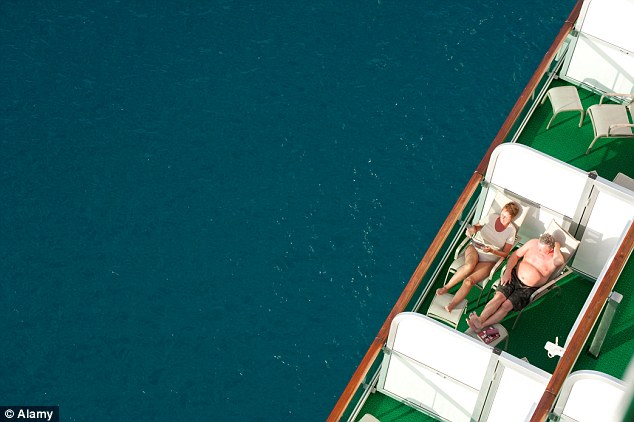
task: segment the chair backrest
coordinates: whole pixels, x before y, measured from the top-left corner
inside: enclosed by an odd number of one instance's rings
[[[580,241],[576,239],[559,225],[554,219],[549,225],[545,233],[550,233],[561,246],[560,250],[564,258],[564,263],[555,270],[551,278],[556,277],[567,264],[576,251],[580,243]]]
[[[615,176],[613,182],[621,186],[631,190],[634,191],[634,179],[633,179],[626,175],[620,172]]]

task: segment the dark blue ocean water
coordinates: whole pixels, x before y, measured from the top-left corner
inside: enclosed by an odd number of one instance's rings
[[[459,193],[571,9],[574,1],[498,1],[241,1],[148,2],[106,0],[69,2],[3,1],[0,5],[0,231],[0,326],[5,340],[0,361],[0,404],[60,405],[62,420],[206,420],[317,421],[325,419]]]

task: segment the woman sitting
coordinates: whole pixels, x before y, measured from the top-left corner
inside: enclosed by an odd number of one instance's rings
[[[485,244],[474,242],[467,246],[464,252],[465,262],[456,272],[445,286],[437,289],[436,294],[441,295],[447,293],[450,288],[463,281],[462,285],[445,309],[450,312],[466,297],[473,286],[487,277],[499,257],[506,258],[515,243],[516,229],[511,223],[521,210],[515,202],[509,202],[502,209],[501,214],[489,214],[487,224],[480,223],[467,228],[466,235],[472,237],[479,231]]]

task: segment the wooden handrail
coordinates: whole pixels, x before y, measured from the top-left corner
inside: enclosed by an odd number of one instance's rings
[[[523,91],[480,163],[444,222],[389,315],[366,353],[330,414],[327,421],[332,422],[339,421],[387,339],[391,322],[396,315],[404,310],[449,235],[464,210],[468,201],[474,193],[485,174],[493,150],[499,145],[504,142],[513,125],[529,100],[543,76],[571,30],[579,14],[583,0],[578,1],[559,33],[534,74]]]
[[[604,306],[628,260],[634,246],[634,224],[631,224],[629,230],[604,276],[570,341],[553,374],[531,418],[531,422],[540,422],[545,421],[564,382],[570,373],[588,338]]]
[[[408,282],[396,303],[371,345],[333,409],[327,420],[333,422],[338,421],[344,412],[387,339],[391,323],[394,317],[404,310],[418,288],[424,276],[429,269],[465,208],[467,204],[479,185],[481,178],[480,174],[474,173],[444,222],[433,241]]]

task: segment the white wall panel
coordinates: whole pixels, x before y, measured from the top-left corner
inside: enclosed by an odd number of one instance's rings
[[[628,54],[609,45],[603,44],[599,40],[580,34],[565,74],[569,78],[593,87],[602,92],[634,93],[634,54]],[[634,33],[630,36],[634,39]]]
[[[632,19],[634,15],[634,0],[585,0],[576,28],[580,33],[570,52],[571,56],[567,59],[563,73],[566,77],[575,81],[589,85],[603,92],[634,93],[634,35]]]
[[[632,31],[632,16],[634,16],[634,0],[605,0],[595,1],[587,1],[587,7],[581,23],[580,30],[584,33],[598,38],[621,48],[634,52],[634,35]]]
[[[486,419],[489,422],[498,422],[519,421],[528,420],[534,408],[541,398],[549,379],[545,376],[539,377],[531,375],[523,368],[515,368],[512,366],[505,367],[494,399],[492,407]]]
[[[594,206],[580,245],[574,258],[572,266],[579,271],[586,273],[596,278],[615,251],[623,234],[628,228],[634,216],[634,207],[632,200],[612,195],[608,192],[600,192]]]
[[[587,173],[565,163],[553,159],[537,151],[518,144],[503,144],[495,150],[492,163],[487,170],[487,180],[498,186],[506,188],[533,202],[549,208],[554,211],[569,217],[574,216],[588,179]]]

